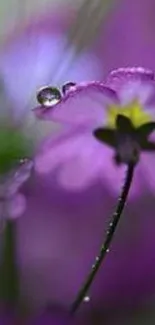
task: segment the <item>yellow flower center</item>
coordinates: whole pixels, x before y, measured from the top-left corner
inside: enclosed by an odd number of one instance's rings
[[[130,120],[135,128],[137,128],[146,123],[150,122],[152,119],[150,115],[144,111],[142,107],[138,101],[136,100],[125,106],[113,105],[109,106],[108,111],[108,116],[107,123],[108,127],[116,129],[116,120],[118,115],[120,114],[130,119]]]

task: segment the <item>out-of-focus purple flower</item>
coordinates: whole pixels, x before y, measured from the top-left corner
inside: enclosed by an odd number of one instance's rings
[[[155,4],[154,0],[136,0],[138,1],[130,0],[119,0],[113,11],[110,12],[103,27],[99,42],[99,56],[101,55],[104,59],[104,72],[108,72],[112,69],[114,69],[119,66],[133,66],[140,65],[155,70],[155,59],[154,61],[155,51],[154,29],[155,27]]]
[[[5,212],[6,218],[15,218],[22,214],[24,212],[26,204],[25,198],[23,194],[19,193],[19,190],[21,186],[25,183],[30,176],[33,165],[33,161],[24,161],[20,163],[20,165],[15,169],[17,170],[12,170],[6,175],[5,176],[1,175],[0,194],[0,203],[1,201],[0,210],[0,216],[3,217],[4,209],[4,205],[5,207]]]
[[[72,302],[92,263],[102,241],[107,217],[112,211],[114,200],[119,192],[124,172],[124,166],[119,167],[115,165],[113,158],[114,149],[97,141],[93,135],[93,130],[111,123],[113,128],[117,114],[121,113],[129,117],[136,127],[154,118],[154,73],[139,69],[118,70],[112,73],[104,84],[98,83],[81,84],[74,87],[55,105],[50,107],[40,106],[36,109],[36,115],[45,120],[56,120],[65,126],[65,130],[58,136],[47,138],[40,149],[35,161],[36,176],[34,175],[35,181],[26,190],[28,204],[26,212],[22,219],[18,220],[19,245],[17,247],[21,271],[22,287],[26,297],[35,304],[42,305],[56,303],[68,306]],[[154,209],[154,175],[153,171],[154,157],[153,153],[142,152],[136,171],[126,212],[113,242],[112,248],[91,290],[88,308],[99,308],[117,306],[121,307],[126,304],[133,304],[142,302],[155,291],[154,273],[155,269],[153,213]],[[138,106],[133,109],[135,98]],[[129,103],[131,107],[127,110]]]

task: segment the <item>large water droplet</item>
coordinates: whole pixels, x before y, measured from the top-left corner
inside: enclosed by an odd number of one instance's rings
[[[62,86],[62,91],[65,96],[69,91],[70,91],[75,89],[76,83],[72,82],[69,82],[65,84]]]
[[[49,107],[53,106],[59,102],[61,98],[61,94],[59,90],[56,88],[48,86],[47,86],[40,89],[37,94],[37,100],[39,103],[40,104],[45,107]]]
[[[83,300],[85,301],[83,302],[89,302],[90,301],[90,297],[89,296],[85,296]]]

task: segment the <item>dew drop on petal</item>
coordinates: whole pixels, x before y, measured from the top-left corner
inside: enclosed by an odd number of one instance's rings
[[[45,107],[49,107],[53,106],[58,103],[61,99],[61,95],[60,90],[54,87],[47,86],[42,88],[37,92],[37,100],[39,103],[40,104]]]
[[[65,95],[70,91],[75,89],[76,83],[72,82],[69,82],[65,84],[62,86],[62,93]]]
[[[85,296],[83,300],[85,302],[89,302],[90,301],[90,297],[89,296]]]

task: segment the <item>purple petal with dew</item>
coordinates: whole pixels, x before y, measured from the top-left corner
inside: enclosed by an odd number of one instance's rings
[[[132,81],[148,81],[155,80],[155,76],[154,72],[148,69],[146,69],[142,67],[129,67],[127,68],[119,68],[115,70],[112,71],[108,76],[106,81],[106,85],[117,91],[125,84]]]
[[[145,69],[141,67],[136,67],[138,68],[122,68],[112,71],[109,75],[105,83],[107,86],[113,89],[117,92],[119,98],[122,105],[128,104],[130,102],[135,99],[139,100],[142,105],[151,105],[151,103],[155,103],[155,77],[154,73],[150,70]]]
[[[154,73],[150,70],[148,70],[140,67],[138,68],[122,68],[112,71],[108,78],[105,84],[112,88],[116,91],[121,105],[126,105],[130,103],[135,100],[138,100],[141,105],[142,105],[144,109],[146,109],[153,119],[155,118],[155,113],[154,109],[155,105],[155,82]]]
[[[121,105],[126,105],[130,103],[135,100],[136,100],[145,108],[150,107],[154,104],[153,103],[155,104],[155,83],[153,82],[147,82],[135,81],[131,81],[123,84],[119,91],[117,91],[117,94],[119,98]]]
[[[94,126],[103,124],[106,114],[106,105],[112,103],[117,102],[117,97],[114,91],[109,88],[104,86],[102,83],[96,82],[88,83],[78,85],[73,89],[67,92],[66,96],[63,96],[61,100],[57,104],[47,108],[43,106],[39,106],[33,110],[37,117],[41,119],[53,120],[59,122],[67,123],[73,125],[77,125]]]

